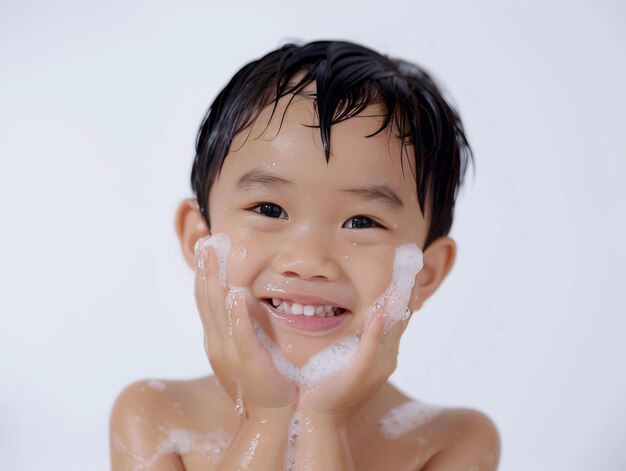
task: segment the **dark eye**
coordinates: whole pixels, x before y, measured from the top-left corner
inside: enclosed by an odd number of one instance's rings
[[[280,218],[284,214],[286,220],[288,217],[284,210],[279,206],[275,204],[271,203],[262,203],[250,209],[253,211],[259,213],[271,218]]]
[[[344,227],[351,229],[360,229],[367,228],[382,227],[371,219],[365,216],[358,215],[360,216],[355,216],[351,218],[345,223]]]

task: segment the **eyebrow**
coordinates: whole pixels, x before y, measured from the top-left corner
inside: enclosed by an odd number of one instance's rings
[[[357,195],[371,201],[379,201],[393,209],[400,209],[404,208],[404,204],[402,200],[395,191],[385,184],[381,185],[371,185],[359,188],[344,189],[340,191]]]
[[[393,209],[400,209],[404,208],[404,204],[402,200],[395,191],[386,184],[380,185],[369,185],[364,187],[343,189],[339,191],[356,195],[371,201],[379,201]],[[261,168],[255,168],[243,174],[237,181],[235,187],[241,191],[248,191],[258,186],[268,188],[273,188],[277,186],[289,186],[294,185],[293,181],[268,173]]]
[[[293,185],[291,181],[268,173],[260,168],[256,168],[243,174],[237,181],[235,185],[238,190],[247,191],[257,186],[270,188],[278,186]]]

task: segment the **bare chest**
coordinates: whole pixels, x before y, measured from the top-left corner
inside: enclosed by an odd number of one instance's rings
[[[419,434],[415,433],[399,438],[391,440],[381,436],[375,429],[367,431],[357,430],[348,433],[349,443],[352,458],[356,469],[360,471],[377,471],[381,470],[416,471],[421,470],[432,456],[440,449],[438,442],[426,431]],[[227,451],[229,444],[236,432],[236,427],[224,428],[216,424],[218,433],[202,435],[205,440],[204,444],[199,443],[188,453],[180,455],[186,471],[211,471],[217,469],[222,458]]]
[[[183,433],[180,439],[187,439],[188,443],[179,443],[178,451],[185,470],[192,471],[211,471],[216,469],[227,450],[230,443],[237,432],[240,417],[235,413],[232,401],[218,388],[203,388],[203,395],[186,395],[180,398],[180,405],[176,410],[176,418],[169,416],[168,424],[177,426]],[[356,470],[371,471],[387,470],[414,471],[422,469],[431,457],[440,450],[445,441],[442,432],[436,421],[398,437],[391,438],[381,435],[379,428],[379,415],[384,415],[385,408],[357,418],[348,426],[348,441]]]

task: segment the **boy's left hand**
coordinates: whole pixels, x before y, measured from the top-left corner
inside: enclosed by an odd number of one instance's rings
[[[408,320],[400,320],[385,334],[384,329],[387,316],[384,311],[385,305],[381,310],[374,313],[362,333],[357,352],[354,359],[344,370],[321,382],[300,391],[298,409],[305,413],[331,422],[336,425],[344,425],[359,408],[379,390],[396,368],[400,338],[408,324]]]

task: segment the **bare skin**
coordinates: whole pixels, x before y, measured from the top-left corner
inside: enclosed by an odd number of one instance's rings
[[[410,158],[400,164],[401,147],[397,139],[384,133],[368,139],[363,138],[379,126],[378,109],[371,106],[360,115],[333,126],[330,163],[325,162],[317,131],[301,125],[316,123],[310,100],[298,96],[287,108],[287,99],[281,100],[273,121],[266,112],[251,128],[235,138],[220,175],[209,194],[210,231],[192,199],[182,202],[176,215],[176,227],[186,262],[196,273],[196,300],[204,328],[206,353],[216,376],[190,381],[167,382],[155,388],[145,381],[130,386],[118,397],[111,417],[112,469],[194,470],[283,469],[290,420],[297,410],[302,422],[294,459],[294,469],[353,470],[496,470],[499,456],[499,436],[493,423],[480,412],[464,409],[449,409],[393,440],[380,435],[379,420],[391,409],[411,399],[387,382],[396,365],[399,342],[408,322],[399,322],[384,336],[384,308],[367,321],[365,312],[389,285],[394,248],[410,242],[423,248],[429,222],[428,207],[423,216],[415,197],[415,182],[410,171]],[[361,337],[356,357],[344,371],[312,387],[298,387],[282,377],[251,329],[254,318],[291,363],[300,367],[308,358],[344,337],[356,333]],[[285,300],[305,296],[329,299],[346,308],[340,326],[324,332],[304,332],[271,315],[265,299],[273,297],[267,286],[279,287]],[[457,247],[452,239],[442,236],[424,250],[424,267],[417,275],[408,308],[416,311],[435,292],[452,267]],[[180,453],[170,450],[147,468],[138,466],[137,456],[147,459],[156,453],[167,429],[184,429],[205,435],[219,431],[230,438],[219,458],[196,452]],[[251,303],[239,296],[230,314],[234,322],[229,325],[224,303],[228,290],[220,283],[215,253],[206,247],[195,253],[195,241],[214,233],[226,233],[234,245],[228,263],[228,285],[246,287],[252,295]],[[394,192],[401,204],[363,192],[345,190],[384,184]],[[266,174],[262,179],[241,186],[242,177],[257,171]],[[235,412],[238,395],[245,406],[245,414]],[[279,132],[278,123],[286,108],[285,119]],[[205,266],[197,266],[200,256]]]
[[[378,471],[382,469],[399,470],[447,471],[476,469],[483,470],[496,470],[499,457],[499,439],[493,423],[481,413],[470,409],[445,409],[427,423],[397,439],[388,439],[381,436],[378,423],[381,417],[390,409],[411,399],[388,382],[349,422],[347,435],[355,469]],[[234,403],[221,387],[213,375],[189,381],[163,381],[167,388],[161,391],[151,388],[146,381],[137,382],[127,388],[118,398],[111,424],[111,434],[117,434],[125,443],[132,443],[135,451],[148,458],[154,454],[164,435],[158,431],[157,424],[169,428],[181,428],[205,434],[221,429],[234,438],[241,424],[241,418],[235,411]],[[181,456],[173,453],[165,456],[151,469],[155,471],[175,470],[210,471],[221,469],[215,461],[196,453]],[[117,450],[112,439],[112,469],[118,471],[135,469],[135,463],[124,450]]]

